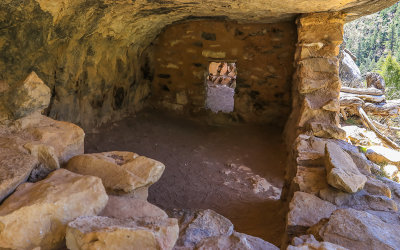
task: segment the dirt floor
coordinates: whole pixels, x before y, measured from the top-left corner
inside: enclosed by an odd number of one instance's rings
[[[278,246],[284,231],[285,221],[285,214],[282,203],[279,199],[284,180],[284,174],[286,154],[281,138],[282,132],[280,128],[256,125],[244,125],[212,126],[202,122],[186,119],[178,116],[152,111],[146,111],[124,120],[104,126],[91,133],[87,133],[85,145],[86,153],[102,152],[115,150],[124,151],[131,151],[161,161],[166,165],[166,169],[160,180],[150,187],[148,200],[164,209],[179,208],[198,208],[203,209],[210,208],[230,219],[233,223],[236,231],[260,237]]]

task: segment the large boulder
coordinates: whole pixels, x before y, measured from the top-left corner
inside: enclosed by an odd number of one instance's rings
[[[132,249],[163,249],[167,250],[172,249],[178,237],[179,227],[176,219],[145,218],[141,220],[121,219],[112,218],[97,216],[85,216],[77,219],[69,223],[66,235],[66,239],[67,247],[72,250],[101,249],[107,250]]]
[[[398,249],[400,245],[400,226],[386,223],[377,217],[364,211],[358,211],[350,208],[348,209],[344,209],[336,210],[331,216],[326,224],[321,226],[318,231],[318,236],[324,240],[347,248],[356,250],[361,249],[378,249],[383,250],[388,249]]]
[[[100,179],[92,176],[84,176],[73,173],[63,169],[59,169],[50,174],[47,178],[36,183],[26,183],[22,185],[8,198],[3,203],[0,207],[0,248],[23,249],[31,249],[37,247],[44,249],[54,249],[61,246],[64,240],[67,224],[69,222],[80,216],[91,215],[96,215],[104,208],[107,203],[108,198]]]
[[[287,223],[288,227],[294,227],[298,226],[305,227],[310,227],[317,223],[322,219],[327,218],[338,208],[331,203],[327,201],[322,200],[314,195],[302,192],[295,192],[293,197],[289,205],[289,212],[287,218]]]
[[[279,250],[279,248],[272,244],[259,238],[237,232],[233,232],[230,236],[222,235],[224,236],[213,237],[207,238],[203,240],[198,244],[197,243],[196,249],[200,250],[204,250],[215,249],[215,250],[222,249],[232,249],[255,250]]]
[[[37,159],[33,156],[21,150],[20,149],[18,141],[12,138],[0,137],[0,202],[15,190],[17,187],[19,185],[27,180],[31,172],[39,163]]]
[[[343,86],[352,87],[359,88],[357,87],[362,87],[362,78],[361,73],[358,67],[352,58],[351,55],[344,50],[342,50],[339,59],[340,57],[339,70],[339,75]]]
[[[346,192],[353,193],[361,190],[364,186],[367,179],[365,175],[361,174],[357,167],[353,161],[349,154],[342,150],[337,144],[332,142],[327,142],[325,149],[326,155],[326,159],[325,163],[327,170],[327,179],[329,184],[334,187]]]
[[[112,151],[114,152],[109,152],[90,154],[79,155],[70,159],[66,167],[69,170],[80,174],[97,176],[102,179],[104,185],[109,193],[121,191],[127,193],[132,192],[136,189],[143,187],[147,187],[159,180],[165,168],[164,164],[155,160],[129,152]]]
[[[72,123],[61,121],[57,121],[45,116],[38,114],[33,114],[32,116],[24,118],[18,121],[22,129],[33,136],[36,141],[42,144],[50,146],[54,148],[54,153],[58,158],[59,163],[61,166],[65,165],[68,160],[75,155],[79,155],[84,153],[84,141],[85,133],[80,127]]]
[[[210,237],[229,236],[233,233],[233,224],[226,218],[212,210],[208,209],[206,210],[201,210],[197,211],[189,210],[175,210],[168,212],[169,216],[178,219],[180,231],[178,240],[176,244],[177,247],[187,248],[191,248],[195,247],[198,243],[205,239]]]
[[[17,119],[28,115],[38,111],[41,111],[48,107],[51,97],[51,91],[49,87],[39,78],[35,72],[31,72],[28,76],[23,82],[19,83],[8,92],[8,108],[11,113],[12,119]]]

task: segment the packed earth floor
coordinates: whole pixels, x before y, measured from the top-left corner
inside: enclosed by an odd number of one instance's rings
[[[91,132],[86,134],[85,145],[86,153],[92,153],[110,151],[131,151],[155,159],[164,163],[166,167],[165,171],[161,179],[150,187],[148,201],[166,210],[175,209],[212,209],[230,219],[234,225],[236,231],[262,238],[278,246],[284,233],[285,219],[285,212],[283,202],[279,199],[284,180],[284,174],[286,154],[284,145],[282,141],[282,129],[278,127],[245,124],[217,126],[158,111],[147,110],[115,123],[108,124]]]

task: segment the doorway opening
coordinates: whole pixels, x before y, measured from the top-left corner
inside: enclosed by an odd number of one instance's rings
[[[220,112],[227,113],[233,112],[234,108],[234,96],[236,84],[237,71],[235,62],[210,62],[208,69],[208,74],[206,78],[206,94],[207,92],[206,101],[206,108],[216,113]]]

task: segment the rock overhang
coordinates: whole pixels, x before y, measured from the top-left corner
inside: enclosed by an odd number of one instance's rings
[[[96,6],[101,11],[111,10],[113,16],[118,20],[121,14],[126,14],[128,19],[132,18],[167,15],[171,19],[177,17],[181,19],[188,19],[198,17],[223,17],[244,22],[269,22],[286,21],[294,18],[299,14],[321,12],[326,12],[341,11],[348,14],[348,20],[353,20],[364,15],[368,15],[390,6],[399,1],[397,0],[386,0],[382,1],[370,0],[303,0],[299,1],[287,0],[255,0],[251,1],[243,0],[238,0],[234,1],[226,0],[217,1],[211,0],[194,1],[180,0],[112,0],[94,1],[72,0],[59,0],[55,1],[47,0],[34,0],[40,5],[41,9],[50,13],[53,17],[53,21],[56,22],[65,16],[75,13],[78,10]]]

